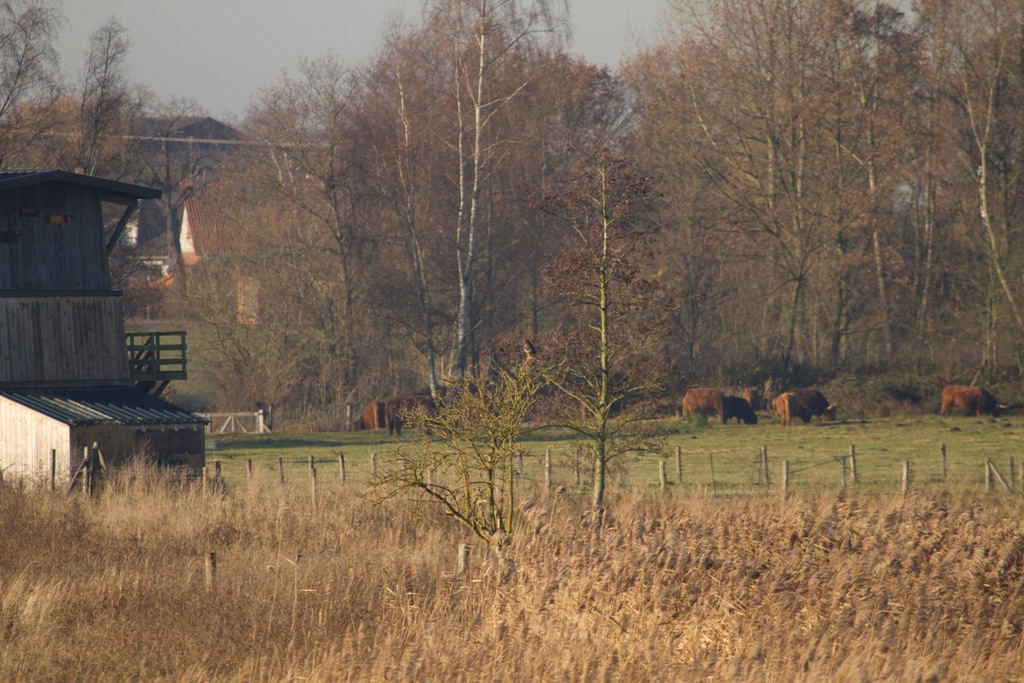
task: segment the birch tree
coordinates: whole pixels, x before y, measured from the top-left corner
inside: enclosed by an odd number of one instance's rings
[[[952,54],[950,91],[961,113],[962,150],[969,166],[963,170],[963,177],[970,179],[976,199],[967,206],[973,206],[974,215],[966,218],[976,228],[980,249],[992,279],[1000,293],[1018,339],[1024,331],[1024,289],[1019,285],[1024,263],[1016,246],[1024,236],[1022,194],[1024,190],[1024,155],[1020,146],[1021,124],[1020,114],[1024,101],[1024,8],[1019,2],[1002,0],[983,0],[979,2],[954,3],[956,20],[950,32]],[[986,356],[993,365],[994,340],[989,340]]]
[[[474,311],[474,295],[477,272],[482,215],[482,195],[513,140],[494,135],[498,113],[520,94],[534,75],[529,70],[510,80],[506,66],[530,51],[533,43],[543,36],[553,36],[561,17],[555,13],[554,3],[546,0],[433,0],[426,5],[427,28],[438,35],[449,56],[438,64],[445,72],[439,74],[453,117],[448,131],[443,132],[452,153],[452,168],[448,175],[454,204],[453,235],[458,294],[456,307],[454,377],[463,378],[469,363],[470,345],[477,323]]]

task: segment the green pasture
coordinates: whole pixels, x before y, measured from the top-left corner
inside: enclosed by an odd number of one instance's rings
[[[1019,488],[1024,457],[1024,415],[997,418],[918,416],[839,420],[784,428],[768,416],[755,426],[688,421],[682,418],[667,418],[662,424],[670,433],[663,454],[624,454],[611,463],[610,489],[657,489],[660,485],[659,460],[664,459],[667,482],[671,490],[713,495],[779,490],[784,461],[789,461],[789,490],[839,490],[843,481],[842,456],[855,452],[857,480],[854,484],[851,460],[847,460],[846,485],[881,493],[901,490],[904,460],[910,463],[912,489],[948,488],[985,490],[985,462],[990,459],[1009,485],[1014,469]],[[313,458],[319,490],[341,485],[339,455],[344,455],[347,486],[362,488],[370,475],[373,453],[381,463],[394,448],[409,447],[416,434],[395,438],[381,431],[346,433],[292,433],[208,435],[207,465],[211,476],[218,463],[228,488],[247,486],[250,460],[255,484],[279,485],[279,458],[284,469],[285,485],[301,491],[309,491],[309,459]],[[550,448],[553,484],[563,483],[571,491],[578,485],[574,454],[584,442],[565,434],[539,433],[523,437],[523,482],[526,487],[543,487],[545,454]],[[758,466],[762,446],[768,451],[768,483],[764,482]],[[587,488],[591,479],[586,462],[579,468],[580,487]],[[946,454],[943,477],[943,446]],[[682,476],[677,467],[676,448]]]

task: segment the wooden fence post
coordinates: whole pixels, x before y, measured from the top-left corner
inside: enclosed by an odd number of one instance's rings
[[[284,471],[283,458],[279,456],[278,460],[279,478],[280,485],[283,487],[285,484],[285,476]]]
[[[50,468],[50,488],[52,493],[56,491],[56,449],[51,449]]]
[[[376,478],[377,472],[377,455],[374,451],[371,455],[371,475]]]
[[[340,474],[340,483],[345,486],[346,483],[346,473],[345,458],[343,453],[339,453],[338,458],[339,462]]]
[[[759,486],[764,485],[764,471],[763,467],[764,461],[764,454],[765,446],[763,445],[759,447],[758,459],[757,476],[758,474],[757,485]]]
[[[909,490],[911,473],[911,464],[909,460],[904,460],[902,466],[902,480],[901,489],[902,495],[906,496]]]
[[[82,473],[83,477],[83,491],[88,495],[92,495],[92,478],[93,474],[92,472],[91,453],[90,449],[87,445],[83,450],[83,469]]]
[[[201,491],[204,496],[208,494],[209,488],[208,466],[204,465],[202,469],[202,486]]]
[[[841,468],[841,488],[845,489],[847,485],[846,476],[847,467],[846,462],[847,456],[845,455],[840,456]]]
[[[253,461],[251,457],[247,461],[247,470],[246,474],[247,478],[247,483],[250,487],[252,485],[253,477]]]
[[[991,459],[987,459],[987,468],[991,475],[989,478],[991,484],[991,478],[993,477],[998,481],[1005,491],[1010,492],[1011,488]]]
[[[850,459],[850,467],[852,475],[852,478],[854,485],[858,484],[858,477],[856,459],[856,453],[854,444],[850,444],[850,451],[849,455]]]
[[[311,501],[313,511],[315,512],[317,508],[317,473],[315,467],[311,467],[309,471],[310,475]]]
[[[947,462],[947,457],[946,444],[942,443],[941,446],[941,463],[942,481],[946,483],[948,475]]]
[[[682,462],[681,447],[676,445],[675,451],[676,469],[677,481],[677,485],[682,485]]]
[[[551,449],[547,448],[545,451],[544,474],[546,492],[550,493],[552,484],[551,463]]]
[[[459,545],[458,550],[458,573],[463,574],[468,570],[469,562],[470,547],[469,544],[464,543]]]
[[[713,497],[717,497],[717,483],[715,477],[713,458],[713,454],[709,453],[709,458],[711,478],[712,488],[712,493]]]
[[[984,471],[985,479],[985,488],[986,492],[991,492],[993,486],[993,482],[991,464],[990,460],[986,460],[984,464],[985,472]]]
[[[205,580],[207,592],[212,593],[216,591],[216,571],[217,561],[215,552],[208,552],[205,557]]]
[[[790,469],[789,461],[783,461],[782,466],[782,492],[784,500],[788,496],[788,492]]]
[[[256,431],[261,434],[265,432],[265,428],[264,411],[261,409],[256,412]]]
[[[759,467],[759,480],[763,479],[763,485],[770,485],[770,473],[768,455],[768,450],[766,445],[761,445],[761,455],[760,453],[761,461]]]
[[[660,488],[663,493],[667,488],[667,483],[666,464],[663,458],[659,460],[659,472]]]
[[[1009,489],[1012,490],[1016,485],[1017,476],[1016,475],[1015,459],[1011,455],[1009,458]]]

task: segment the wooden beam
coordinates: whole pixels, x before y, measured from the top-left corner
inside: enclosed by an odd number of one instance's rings
[[[114,229],[111,237],[106,246],[106,255],[109,257],[124,231],[128,223],[138,208],[138,201],[136,200],[126,205],[125,210]]]

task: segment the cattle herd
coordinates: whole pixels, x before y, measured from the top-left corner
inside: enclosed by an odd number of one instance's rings
[[[682,399],[682,415],[702,415],[719,419],[724,425],[731,419],[750,425],[758,424],[758,411],[768,411],[773,407],[784,427],[794,425],[798,419],[806,424],[814,417],[832,420],[836,419],[836,409],[819,390],[811,388],[789,389],[769,400],[755,389],[746,389],[741,396],[728,395],[720,388],[690,388]],[[410,412],[419,410],[431,415],[436,411],[436,404],[429,395],[394,396],[382,401],[375,400],[369,402],[358,419],[351,424],[351,431],[386,429],[389,434],[400,436],[403,425]],[[964,414],[978,416],[988,414],[997,417],[1006,406],[999,403],[989,391],[980,387],[950,385],[943,388],[940,415],[949,415],[955,410]]]
[[[814,417],[832,420],[836,418],[835,406],[829,402],[821,391],[809,388],[791,389],[780,393],[769,401],[754,389],[747,389],[742,396],[726,395],[723,390],[716,388],[690,388],[682,400],[683,415],[703,415],[720,419],[724,425],[730,418],[736,418],[737,423],[756,424],[758,411],[774,408],[783,426],[795,425],[797,418],[806,424]],[[949,415],[955,410],[967,415],[980,416],[987,413],[997,418],[1005,406],[999,403],[988,390],[980,387],[950,385],[943,388],[940,415]]]

